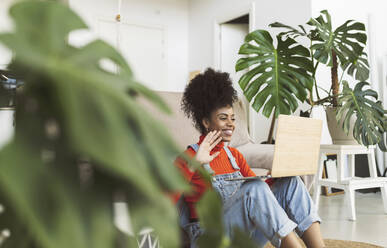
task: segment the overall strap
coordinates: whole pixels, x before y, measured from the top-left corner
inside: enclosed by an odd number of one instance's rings
[[[212,175],[215,174],[215,173],[210,166],[209,163],[204,164],[203,166],[208,173]],[[199,145],[195,143],[196,144],[192,144],[187,147],[191,147],[196,153],[198,151],[199,147]]]
[[[232,167],[236,170],[240,170],[239,166],[238,166],[234,157],[231,152],[227,146],[224,146],[224,150],[225,150],[228,156],[229,160],[232,165]]]

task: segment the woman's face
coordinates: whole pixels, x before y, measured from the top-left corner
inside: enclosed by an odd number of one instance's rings
[[[210,118],[209,120],[204,118],[203,123],[207,130],[207,133],[214,130],[221,131],[220,137],[221,136],[222,137],[222,141],[224,142],[228,142],[230,141],[235,128],[235,123],[234,125],[235,119],[233,108],[230,106],[226,106],[228,107],[223,107],[216,110],[211,113]]]

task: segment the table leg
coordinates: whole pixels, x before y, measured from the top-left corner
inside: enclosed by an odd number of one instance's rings
[[[320,153],[318,169],[317,174],[315,177],[315,182],[314,187],[313,198],[317,211],[319,206],[319,201],[321,192],[321,188],[320,181],[322,178],[323,170],[323,166],[324,158],[326,157],[325,154],[321,153]]]
[[[384,211],[387,215],[387,183],[385,183],[384,186],[385,187],[381,187],[381,191],[382,197],[384,207]]]
[[[353,154],[349,154],[348,157],[349,173],[350,178],[354,178],[355,176],[355,155]]]
[[[368,159],[368,163],[370,175],[370,177],[377,177],[377,171],[376,167],[375,154],[374,149],[370,148],[370,153],[367,154]]]
[[[349,210],[349,219],[353,221],[357,220],[356,219],[355,204],[355,190],[351,189],[351,187],[346,187],[345,190],[345,195],[346,197]]]
[[[337,182],[340,183],[341,183],[344,178],[344,168],[343,170],[344,164],[344,154],[342,152],[338,152],[337,155]]]

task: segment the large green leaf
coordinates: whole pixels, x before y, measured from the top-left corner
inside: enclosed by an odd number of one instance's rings
[[[355,77],[357,80],[364,81],[368,79],[369,77],[369,67],[367,55],[364,51],[361,56],[359,56],[356,60],[352,62],[348,61],[345,63],[341,65],[343,71],[347,70],[347,73],[352,76],[356,76]]]
[[[325,10],[323,10],[321,15],[315,19],[311,18],[308,24],[314,27],[319,36],[319,40],[315,41],[312,46],[313,54],[314,58],[320,62],[332,66],[332,51],[334,51],[342,64],[353,63],[362,55],[367,39],[365,31],[365,27],[363,23],[352,21],[354,20],[349,20],[334,30],[332,26],[330,14]],[[368,70],[368,65],[364,68]],[[359,80],[361,78],[355,78]]]
[[[343,121],[343,129],[348,134],[350,127],[350,118],[355,114],[357,119],[354,125],[353,134],[354,138],[361,144],[368,146],[378,144],[382,150],[386,151],[385,140],[384,135],[387,129],[385,112],[380,101],[377,101],[378,96],[376,92],[370,89],[362,89],[366,86],[370,85],[366,82],[358,82],[353,91],[345,80],[343,83],[343,91],[342,96],[339,97],[339,102],[340,106],[336,114],[336,117],[339,122]]]
[[[86,27],[82,20],[65,5],[51,1],[27,1],[15,4],[9,12],[15,23],[15,32],[0,34],[0,41],[14,52],[15,56],[10,68],[19,75],[24,77],[25,85],[16,109],[16,127],[14,143],[0,153],[0,181],[3,197],[14,211],[17,217],[10,228],[14,230],[23,225],[32,243],[39,247],[116,247],[116,238],[120,235],[113,225],[112,208],[112,195],[115,190],[125,191],[131,212],[135,233],[145,226],[154,228],[164,247],[178,247],[178,232],[176,211],[164,193],[168,190],[184,190],[186,185],[172,163],[179,151],[168,135],[168,131],[147,114],[133,96],[140,93],[165,111],[169,111],[157,95],[135,81],[127,63],[117,51],[106,43],[98,40],[79,48],[68,45],[67,40],[70,31]],[[90,161],[94,172],[91,187],[87,192],[80,191],[77,161],[81,156]],[[100,68],[101,59],[111,60],[119,69],[119,74],[113,74]],[[22,247],[23,238],[12,236],[8,243],[15,247]],[[48,164],[39,154],[48,154],[54,156]]]
[[[278,22],[276,22],[269,24],[270,27],[277,28],[281,28],[289,30],[279,33],[279,36],[284,37],[289,37],[295,39],[299,37],[309,37],[307,38],[312,39],[316,38],[312,30],[308,32],[306,30],[304,26],[300,25],[298,25],[298,29],[282,23]]]
[[[298,105],[297,99],[303,102],[307,98],[307,93],[313,86],[313,79],[311,75],[313,70],[313,66],[309,57],[309,50],[302,46],[297,44],[295,40],[288,38],[284,40],[277,36],[277,48],[274,47],[272,38],[268,32],[264,30],[256,30],[246,36],[245,42],[239,50],[239,54],[250,55],[250,57],[240,58],[236,64],[236,71],[240,71],[246,69],[250,69],[240,78],[239,83],[249,101],[253,101],[252,106],[258,113],[263,106],[262,114],[269,118],[274,109],[275,116],[282,114],[289,114],[293,112],[297,109]],[[250,44],[253,40],[255,44]]]

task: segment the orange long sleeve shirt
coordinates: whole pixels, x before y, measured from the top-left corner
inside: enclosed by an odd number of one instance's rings
[[[195,209],[195,205],[210,186],[203,180],[199,172],[190,170],[186,161],[179,157],[175,160],[175,165],[179,168],[186,179],[191,184],[192,188],[192,193],[184,195],[184,199],[188,205],[190,212],[190,218],[196,218],[198,217]],[[220,151],[220,154],[210,162],[210,166],[216,175],[223,174],[232,173],[236,171],[232,166],[228,158],[226,151],[223,149],[224,143],[220,142],[210,153],[210,155],[216,152]],[[245,177],[255,176],[255,174],[250,168],[243,156],[236,148],[228,147],[234,157],[238,166],[239,166],[241,174]],[[196,153],[192,148],[188,148],[185,153],[193,158]],[[201,144],[205,136],[201,136],[198,145]],[[267,184],[271,184],[271,180],[266,180]]]

